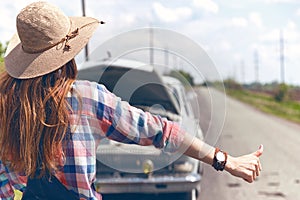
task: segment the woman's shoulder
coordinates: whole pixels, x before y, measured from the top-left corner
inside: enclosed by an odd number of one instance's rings
[[[83,90],[85,91],[91,89],[89,90],[100,89],[105,89],[105,86],[96,82],[94,82],[86,80],[76,80],[73,85],[73,88],[76,88],[78,90]]]
[[[85,96],[88,97],[92,96],[99,95],[99,91],[101,93],[109,93],[105,86],[103,84],[99,84],[99,83],[86,80],[76,80],[73,84],[72,89],[73,89],[83,97]]]

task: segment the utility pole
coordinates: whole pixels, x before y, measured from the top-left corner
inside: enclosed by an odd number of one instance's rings
[[[281,29],[280,32],[280,42],[279,40],[280,44],[280,61],[281,77],[281,83],[285,83],[285,68],[284,64],[285,60],[283,59],[285,59],[284,54],[284,42],[283,33]]]
[[[257,50],[255,50],[254,53],[254,61],[255,75],[255,82],[258,83],[259,83],[259,59]]]
[[[235,63],[233,66],[233,70],[232,77],[235,82],[239,81],[237,79],[237,67]]]
[[[85,17],[86,16],[85,7],[85,0],[82,0],[82,16]],[[88,42],[85,47],[85,59],[87,62],[88,58],[88,53],[89,55],[88,50]]]
[[[245,82],[245,65],[244,60],[241,60],[241,64],[240,62],[241,66],[241,83],[244,84]]]

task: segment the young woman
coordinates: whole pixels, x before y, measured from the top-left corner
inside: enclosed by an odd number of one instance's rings
[[[103,85],[92,82],[76,80],[77,70],[74,58],[86,44],[100,22],[96,19],[85,17],[66,17],[59,8],[45,2],[37,2],[29,5],[22,10],[17,17],[17,34],[13,36],[8,46],[5,58],[6,71],[1,75],[0,82],[0,184],[0,199],[11,199],[14,195],[14,189],[23,191],[23,199],[101,199],[100,195],[94,190],[93,183],[96,173],[96,151],[101,139],[106,138],[122,142],[143,145],[153,145],[158,148],[173,152],[184,150],[184,154],[193,157],[213,166],[217,170],[224,170],[249,182],[253,182],[260,173],[261,169],[259,158],[263,151],[262,146],[256,152],[239,157],[233,157],[217,148],[213,148],[197,138],[193,138],[175,123],[133,107],[108,91]]]

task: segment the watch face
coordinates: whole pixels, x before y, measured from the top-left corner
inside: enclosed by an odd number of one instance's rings
[[[219,151],[216,155],[216,159],[221,162],[225,161],[225,157],[224,153],[220,152]]]

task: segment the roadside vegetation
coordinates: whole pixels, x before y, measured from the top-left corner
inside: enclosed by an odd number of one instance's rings
[[[228,80],[224,81],[224,85],[226,89],[226,93],[231,96],[239,100],[249,104],[264,112],[272,114],[286,119],[300,124],[300,87],[297,87],[284,84],[280,84],[276,82],[269,84],[263,84],[255,83],[247,85],[241,85],[233,80]]]
[[[4,59],[3,59],[5,51],[6,51],[7,44],[3,45],[0,41],[0,72],[1,74],[4,70]]]
[[[219,82],[207,82],[201,85],[208,86],[212,86],[218,88],[225,87],[226,94],[230,96],[248,104],[264,112],[286,119],[300,124],[300,86],[293,86],[282,83],[274,82],[266,84],[257,83],[247,84],[243,85],[239,83],[232,79],[226,79],[223,83]],[[172,71],[169,75],[179,79],[184,85],[188,85],[195,86],[194,81],[192,76],[186,72],[182,71]]]

